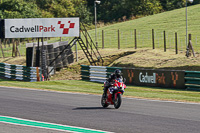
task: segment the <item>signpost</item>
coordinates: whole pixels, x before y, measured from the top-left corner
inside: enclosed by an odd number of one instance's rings
[[[5,19],[5,38],[29,38],[48,37],[66,37],[79,36],[79,18],[34,18],[30,19]]]
[[[39,67],[39,59],[40,55],[39,48],[39,38],[41,38],[42,42],[42,66],[43,73],[44,77],[46,75],[45,71],[46,73],[45,53],[43,49],[43,38],[46,37],[79,37],[80,35],[80,21],[78,17],[75,17],[71,18],[36,18],[16,19],[7,19],[1,20],[1,28],[4,27],[4,29],[1,29],[1,33],[4,33],[3,35],[1,34],[1,37],[6,38],[38,38],[38,48],[36,52],[36,63]]]

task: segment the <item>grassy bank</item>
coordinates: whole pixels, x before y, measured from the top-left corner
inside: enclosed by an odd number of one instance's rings
[[[76,92],[92,94],[96,94],[101,95],[103,91],[102,90],[102,84],[98,83],[89,82],[78,80],[65,80],[55,81],[35,82],[30,82],[12,81],[0,79],[0,84],[1,86],[5,86],[25,88],[31,88],[45,90],[59,91],[70,92]],[[192,91],[179,90],[171,89],[156,88],[144,87],[132,86],[128,86],[125,93],[125,96],[130,97],[139,98],[143,98],[161,100],[177,101],[188,102],[196,102],[200,103],[200,92]]]
[[[100,48],[101,47],[102,41],[102,30],[104,30],[104,38],[105,48],[117,48],[118,44],[118,29],[120,32],[120,36],[121,48],[134,48],[135,40],[135,31],[134,31],[136,28],[137,40],[138,48],[143,48],[152,47],[152,29],[154,29],[155,45],[156,48],[163,48],[164,40],[163,36],[163,31],[167,32],[166,33],[166,40],[167,48],[170,49],[174,49],[175,41],[175,32],[179,33],[178,34],[178,45],[179,49],[184,50],[185,50],[186,46],[185,40],[186,30],[186,25],[185,8],[180,8],[182,9],[178,9],[171,11],[165,12],[149,16],[133,20],[119,23],[103,27],[97,29],[97,36],[99,44]],[[200,4],[188,7],[188,34],[192,34],[192,41],[194,49],[199,52],[200,42],[200,32],[198,28],[200,24],[200,20],[196,18],[200,15]],[[95,34],[95,30],[91,30],[90,33],[94,39]]]

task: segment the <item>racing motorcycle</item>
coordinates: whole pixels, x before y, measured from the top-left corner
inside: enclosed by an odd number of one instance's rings
[[[124,89],[126,89],[126,86],[122,80],[123,79],[116,79],[109,85],[112,85],[108,88],[107,93],[108,94],[104,94],[104,92],[101,99],[101,105],[105,108],[109,106],[110,105],[114,105],[114,106],[117,110],[120,106],[122,101],[121,95],[122,96],[124,92]],[[108,81],[106,81],[105,83],[104,81],[104,85],[103,87],[107,86],[105,85],[108,84]],[[125,82],[125,79],[124,80]]]

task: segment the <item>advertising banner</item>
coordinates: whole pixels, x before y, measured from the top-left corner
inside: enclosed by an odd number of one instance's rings
[[[170,88],[177,88],[181,89],[185,88],[185,78],[184,80],[185,73],[184,71],[174,70],[162,70],[156,69],[158,70],[148,69],[130,69],[126,68],[128,69],[123,69],[123,77],[127,78],[126,79],[126,82],[127,84],[143,86],[165,87]]]
[[[79,18],[33,18],[29,19],[5,19],[5,38],[28,38],[47,37],[78,37],[79,35],[80,24],[79,23]]]

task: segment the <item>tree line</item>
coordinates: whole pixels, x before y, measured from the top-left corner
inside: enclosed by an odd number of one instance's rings
[[[66,17],[80,17],[82,22],[89,24],[94,23],[94,0],[0,0],[0,19],[11,18],[37,18]],[[97,4],[97,17],[99,21],[105,22],[109,22],[124,21],[128,19],[133,19],[139,17],[156,14],[162,12],[176,9],[180,8],[185,7],[186,0],[99,0],[102,2],[99,4]],[[200,0],[194,0],[193,4],[199,4]],[[188,5],[189,6],[192,4],[188,3]]]

